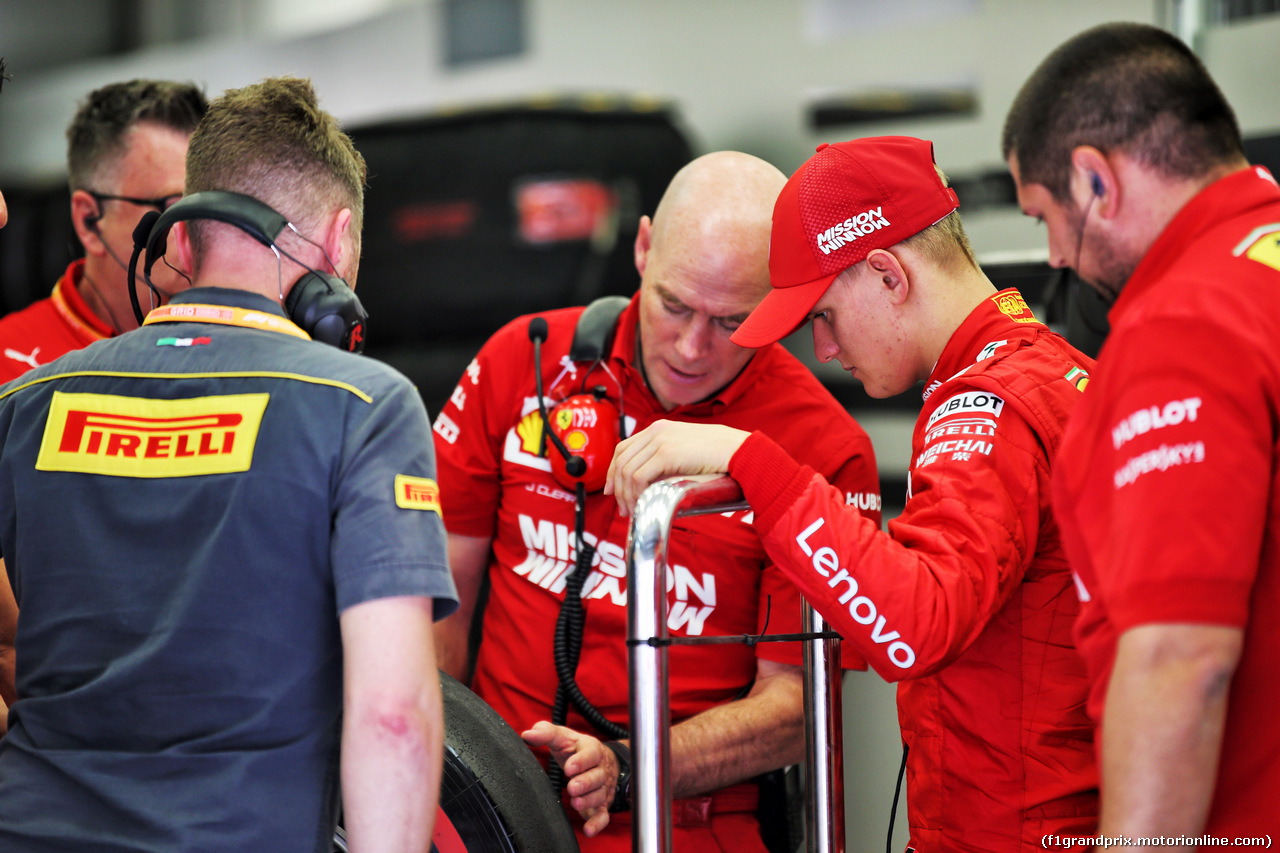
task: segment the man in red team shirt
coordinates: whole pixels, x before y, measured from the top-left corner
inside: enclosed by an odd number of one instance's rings
[[[543,313],[548,331],[540,363],[548,406],[599,384],[618,408],[627,434],[661,417],[763,430],[832,480],[844,501],[863,509],[872,528],[879,525],[879,492],[872,448],[866,435],[808,370],[778,344],[751,351],[729,342],[730,335],[768,291],[767,256],[770,209],[786,178],[773,167],[745,153],[719,152],[696,159],[673,179],[651,220],[643,216],[634,249],[641,289],[610,327],[614,335],[600,363],[573,362],[566,356],[583,308]],[[629,814],[609,812],[626,805],[628,791],[617,783],[626,738],[600,732],[574,709],[563,727],[549,721],[557,688],[551,641],[575,555],[575,495],[554,480],[538,412],[530,318],[525,316],[496,333],[477,355],[435,423],[438,470],[450,555],[463,609],[438,626],[438,646],[445,670],[461,676],[466,667],[466,637],[483,577],[491,584],[472,687],[535,747],[548,747],[565,769],[583,851],[631,851]],[[698,853],[764,851],[755,812],[759,792],[750,777],[802,759],[804,739],[800,660],[797,645],[762,643],[753,649],[742,645],[675,646],[670,651],[674,848]],[[767,560],[746,512],[682,520],[670,540],[669,627],[673,636],[754,634],[799,631],[799,595]],[[576,684],[608,720],[626,725],[628,704],[624,558],[628,525],[612,498],[598,493],[586,495],[584,537],[597,551],[581,594],[586,621]]]
[[[1100,375],[1071,421],[1054,484],[1054,502],[1083,603],[1077,638],[1091,675],[1090,713],[1101,727],[1102,836],[1174,838],[1190,849],[1201,835],[1238,838],[1271,834],[1280,793],[1280,728],[1276,724],[1275,660],[1280,651],[1280,624],[1272,613],[1280,604],[1280,456],[1280,189],[1267,169],[1248,165],[1233,112],[1197,57],[1173,35],[1143,24],[1107,24],[1073,37],[1049,56],[1025,83],[1007,118],[1002,142],[1025,213],[1045,221],[1052,264],[1072,267],[1112,302],[1109,338],[1099,355]]]
[[[182,195],[188,138],[208,107],[204,96],[194,85],[163,81],[137,80],[107,85],[91,93],[81,105],[67,131],[72,223],[86,256],[71,263],[50,296],[0,320],[0,384],[65,353],[137,327],[127,288],[127,263],[133,248],[132,231],[147,209],[163,210]],[[161,292],[172,292],[182,280],[165,265],[157,265],[153,278]],[[149,305],[149,294],[140,282],[142,304]]]
[[[903,137],[881,137],[823,146],[787,183],[774,208],[769,264],[773,290],[733,336],[745,346],[766,346],[812,318],[815,353],[821,361],[839,360],[874,398],[899,394],[924,380],[924,406],[914,429],[907,505],[885,534],[845,507],[837,489],[761,432],[663,421],[619,446],[606,488],[631,507],[645,485],[668,474],[727,472],[740,483],[769,555],[842,636],[885,678],[899,682],[899,715],[907,756],[907,798],[911,845],[920,851],[1016,851],[1040,847],[1043,836],[1088,833],[1096,823],[1096,773],[1084,704],[1086,685],[1083,663],[1071,647],[1070,629],[1079,606],[1050,506],[1050,473],[1068,414],[1078,402],[1093,362],[1037,321],[1016,290],[997,291],[975,262],[957,212],[958,200],[933,163],[931,142]]]

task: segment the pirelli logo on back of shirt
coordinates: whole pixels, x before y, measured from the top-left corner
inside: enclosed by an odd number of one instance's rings
[[[397,474],[394,481],[396,503],[400,508],[430,511],[439,515],[441,511],[438,484],[433,479]]]
[[[54,392],[36,465],[38,470],[78,472],[114,476],[152,478],[194,476],[249,471],[261,421],[270,396],[264,393],[166,400],[97,394]]]

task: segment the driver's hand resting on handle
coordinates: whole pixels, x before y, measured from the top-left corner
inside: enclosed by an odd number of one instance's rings
[[[617,445],[603,493],[614,495],[623,515],[631,515],[641,492],[656,480],[678,475],[721,474],[727,472],[730,459],[751,433],[718,424],[698,424],[660,420]]]

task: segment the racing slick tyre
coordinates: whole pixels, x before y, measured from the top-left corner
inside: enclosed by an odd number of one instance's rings
[[[576,853],[580,848],[560,802],[553,796],[545,772],[518,735],[497,713],[461,683],[441,671],[440,678],[445,724],[445,753],[438,810],[433,837],[433,849],[439,853]],[[340,827],[335,838],[334,851],[346,851],[345,837]]]

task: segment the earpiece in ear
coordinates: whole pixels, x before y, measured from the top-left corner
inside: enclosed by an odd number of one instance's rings
[[[1096,173],[1091,173],[1091,183],[1093,194],[1097,197],[1101,197],[1104,193],[1104,186],[1102,180]]]

